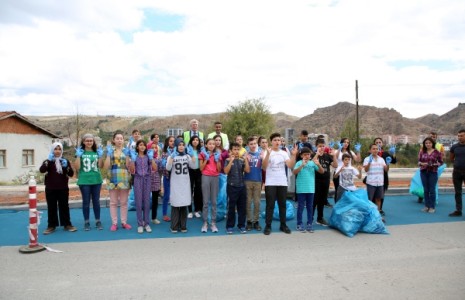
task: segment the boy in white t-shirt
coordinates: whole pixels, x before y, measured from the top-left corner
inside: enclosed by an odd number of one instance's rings
[[[345,191],[355,191],[356,187],[354,183],[354,175],[361,179],[362,173],[362,166],[360,165],[356,168],[350,165],[351,157],[348,153],[344,153],[342,157],[343,162],[343,166],[334,174],[334,178],[339,178],[339,187],[337,191],[336,197],[336,201],[340,200]]]
[[[378,210],[381,210],[381,199],[384,198],[384,172],[388,170],[388,168],[383,158],[378,155],[379,149],[377,144],[372,144],[370,147],[370,155],[364,159],[363,166],[367,174],[367,178],[366,182],[367,188],[368,198],[372,201],[378,206]]]
[[[268,150],[262,162],[262,169],[266,171],[265,187],[266,209],[265,215],[266,223],[264,234],[268,236],[271,232],[271,225],[276,199],[278,203],[280,222],[280,230],[290,235],[291,231],[286,224],[286,198],[288,185],[286,172],[285,170],[286,166],[292,170],[296,162],[295,158],[298,150],[296,145],[292,150],[291,156],[285,151],[281,149],[281,135],[278,133],[273,133],[270,137],[272,147]]]

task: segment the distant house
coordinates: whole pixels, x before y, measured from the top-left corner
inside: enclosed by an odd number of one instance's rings
[[[0,181],[5,182],[11,182],[14,178],[28,173],[30,170],[37,171],[42,161],[46,159],[50,151],[50,147],[53,141],[60,137],[43,128],[33,123],[25,117],[14,111],[0,112]]]

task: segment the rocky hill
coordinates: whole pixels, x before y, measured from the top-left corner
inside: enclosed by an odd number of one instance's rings
[[[443,115],[439,116],[434,114],[430,114],[416,119],[414,120],[431,127],[438,131],[439,134],[446,134],[455,135],[461,129],[465,128],[465,103],[459,103],[457,107],[448,112]]]
[[[412,136],[416,136],[430,132],[432,130],[436,130],[441,134],[456,134],[457,128],[465,124],[465,104],[459,104],[459,106],[451,111],[441,116],[429,115],[416,119],[411,119],[403,117],[400,113],[393,109],[368,106],[363,105],[359,106],[359,113],[360,135],[371,137],[387,134],[399,135],[404,134]],[[348,122],[355,124],[356,105],[348,102],[341,102],[332,106],[316,109],[313,114],[304,117],[294,123],[293,128],[298,132],[303,129],[316,133],[326,133],[330,136],[338,136]]]
[[[89,132],[98,135],[105,141],[108,139],[109,135],[117,130],[121,130],[128,136],[134,128],[139,129],[144,137],[156,132],[162,135],[166,135],[168,128],[179,128],[185,131],[189,126],[189,121],[195,118],[199,120],[199,129],[204,132],[208,133],[214,131],[214,121],[224,121],[227,113],[216,113],[214,114],[190,115],[175,115],[167,117],[147,116],[132,117],[112,116],[86,116],[82,115],[64,116],[27,116],[31,121],[51,131],[64,138],[69,138],[73,141],[75,141],[78,126],[81,135],[85,132]],[[275,123],[275,130],[282,131],[286,128],[292,127],[293,122],[298,121],[298,117],[288,115],[284,113],[278,113],[273,115]]]
[[[45,117],[29,116],[28,118],[39,125],[63,137],[71,137],[71,140],[75,140],[76,132],[76,123],[78,123],[81,130],[80,134],[87,132],[92,132],[107,140],[109,135],[116,130],[121,130],[129,135],[134,128],[138,128],[145,137],[155,132],[165,135],[168,128],[180,128],[184,130],[188,128],[190,120],[194,118],[200,121],[200,130],[206,132],[213,132],[213,123],[218,120],[223,121],[228,116],[224,113],[196,115],[175,115],[167,117],[147,116],[132,117],[110,116],[79,116],[78,121],[76,116],[51,116]],[[393,109],[361,105],[359,109],[360,135],[371,137],[387,134],[399,135],[404,134],[412,136],[416,136],[435,130],[440,134],[455,135],[459,129],[465,125],[465,103],[460,103],[456,108],[441,116],[431,114],[415,119],[404,118],[400,113]],[[296,133],[304,129],[314,133],[325,133],[332,137],[338,137],[348,122],[355,124],[355,105],[348,102],[341,102],[331,106],[316,109],[312,114],[300,118],[282,113],[274,114],[275,130],[279,132],[284,132],[285,128],[294,128]]]

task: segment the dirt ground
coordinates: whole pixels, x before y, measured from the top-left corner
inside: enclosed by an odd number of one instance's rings
[[[28,201],[28,186],[24,185],[22,190],[20,185],[13,191],[9,190],[5,191],[0,190],[0,206],[5,206],[26,204]],[[410,179],[390,179],[390,187],[408,188],[410,185]],[[70,200],[77,200],[81,199],[81,194],[78,187],[73,184],[70,188]],[[439,185],[442,187],[453,187],[452,182],[450,178],[444,178],[439,180]],[[45,202],[45,193],[42,188],[38,187],[37,198],[39,202]],[[101,198],[105,198],[108,197],[108,190],[102,185]],[[364,186],[362,182],[356,182],[357,186]],[[331,182],[331,188],[333,188],[333,184]]]

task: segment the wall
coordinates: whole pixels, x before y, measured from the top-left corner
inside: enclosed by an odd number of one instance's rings
[[[22,134],[0,133],[0,149],[5,149],[7,154],[6,163],[6,168],[0,168],[0,181],[7,182],[11,182],[14,178],[27,172],[31,169],[37,172],[41,164],[48,156],[52,142],[52,136],[41,134]],[[34,166],[22,167],[22,149],[34,149]]]

